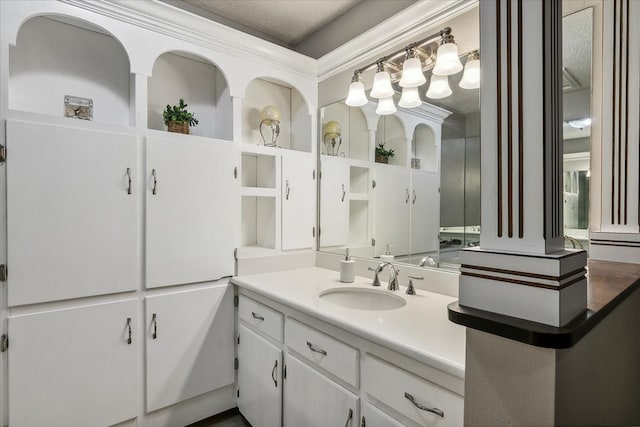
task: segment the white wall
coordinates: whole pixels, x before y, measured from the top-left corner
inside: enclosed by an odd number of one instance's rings
[[[64,96],[68,95],[92,99],[94,104],[94,122],[129,125],[129,99],[130,71],[128,57],[119,43],[111,36],[62,23],[48,18],[37,17],[26,22],[19,32],[16,46],[11,46],[9,66],[10,75],[9,92],[9,109],[33,112],[61,117],[64,116]]]

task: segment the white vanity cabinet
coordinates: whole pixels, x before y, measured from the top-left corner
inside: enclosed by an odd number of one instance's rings
[[[311,153],[291,151],[282,155],[282,192],[281,196],[282,204],[282,250],[312,248],[315,240],[315,210],[311,208],[315,205],[315,157]]]
[[[385,253],[386,247],[390,245],[390,250],[393,255],[404,255],[409,253],[409,230],[407,226],[409,222],[411,197],[410,188],[410,169],[402,167],[387,165],[376,166],[376,186],[374,190],[375,198],[375,223],[374,236],[375,240],[374,257]]]
[[[139,341],[141,337],[136,334],[138,321],[138,303],[135,298],[121,301],[12,316],[8,320],[9,333],[12,338],[8,352],[9,425],[17,427],[42,427],[54,425],[76,427],[113,425],[135,417],[138,413],[138,379]]]
[[[282,409],[282,371],[283,365],[282,350],[243,324],[239,324],[238,329],[239,334],[238,347],[238,408],[245,418],[254,426],[275,427],[281,425]]]
[[[7,150],[11,153],[7,163],[7,263],[11,272],[8,279],[8,305],[12,306],[136,290],[138,277],[138,206],[141,194],[137,191],[138,139],[133,135],[14,120],[7,120]]]
[[[339,426],[356,427],[358,423],[358,414],[359,398],[299,359],[290,353],[285,356],[286,368],[286,377],[284,385],[284,406],[283,426],[288,427],[306,426],[311,427]]]
[[[322,247],[346,245],[349,235],[349,200],[348,195],[350,191],[350,174],[349,163],[344,159],[338,157],[322,156],[320,208],[320,243]]]
[[[153,133],[147,139],[147,155],[145,181],[146,205],[146,284],[149,288],[213,280],[233,274],[234,268],[234,228],[228,224],[236,187],[234,176],[235,153],[231,142],[190,136],[158,134]]]
[[[463,426],[463,413],[462,380],[332,325],[311,317],[286,305],[274,302],[253,292],[239,287],[238,406],[242,414],[256,427],[283,426],[287,427],[308,426],[312,427],[339,426],[384,427]]]
[[[410,234],[411,238],[411,253],[416,254],[439,251],[440,201],[439,187],[440,179],[438,173],[418,170],[411,170],[411,190],[410,194],[411,230]]]
[[[217,389],[233,384],[235,380],[234,363],[234,322],[233,287],[225,283],[197,289],[156,295],[145,298],[146,320],[145,326],[146,360],[146,410],[150,412]]]

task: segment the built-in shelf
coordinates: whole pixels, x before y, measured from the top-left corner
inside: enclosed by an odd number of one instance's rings
[[[268,196],[247,195],[241,197],[241,247],[254,246],[271,249],[277,249],[276,197]],[[254,188],[253,191],[267,190]]]
[[[241,119],[242,135],[241,140],[250,144],[265,145],[265,138],[268,145],[271,141],[271,130],[264,127],[262,136],[260,131],[261,113],[264,107],[273,106],[280,112],[279,133],[275,142],[280,148],[309,152],[312,152],[311,116],[306,102],[301,94],[296,89],[284,82],[261,79],[255,79],[248,85],[245,96],[242,102],[242,115]]]
[[[349,196],[349,200],[354,201],[368,201],[370,197],[368,193],[350,193]]]
[[[370,184],[369,175],[369,168],[363,167],[353,166],[353,164],[350,168],[350,189],[351,193],[368,193]]]
[[[200,56],[181,51],[165,53],[158,57],[153,66],[153,72],[148,81],[148,129],[166,130],[163,117],[163,112],[168,104],[172,106],[178,104],[181,97],[188,105],[186,109],[194,114],[199,123],[190,129],[190,134],[228,140],[233,140],[233,117],[232,100],[229,92],[229,88],[223,74],[213,62]]]
[[[267,155],[243,152],[241,155],[241,183],[242,187],[252,187],[264,189],[272,189],[275,195],[276,181],[276,168],[277,158],[273,155]]]
[[[69,17],[46,15],[31,18],[22,25],[18,34],[16,46],[9,49],[9,78],[8,109],[61,117],[65,117],[65,97],[70,96],[92,100],[92,121],[123,126],[130,126],[130,66],[128,56],[119,41],[92,23]],[[68,117],[68,123],[86,121]]]
[[[240,196],[257,197],[277,197],[276,188],[248,187],[240,187]]]

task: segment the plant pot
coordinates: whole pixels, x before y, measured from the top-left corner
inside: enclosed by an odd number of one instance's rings
[[[189,134],[189,123],[185,122],[169,122],[168,125],[168,131],[176,133]]]
[[[379,163],[388,164],[389,157],[376,155],[375,158],[375,162]]]

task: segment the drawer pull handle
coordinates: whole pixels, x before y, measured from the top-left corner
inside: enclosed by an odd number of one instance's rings
[[[126,321],[126,325],[128,332],[127,344],[130,345],[132,344],[132,328],[131,324],[132,320],[129,316]]]
[[[156,313],[153,313],[152,315],[153,331],[152,335],[152,339],[157,339],[157,317]]]
[[[263,321],[265,320],[263,316],[258,315],[254,312],[251,313],[253,318],[258,320]]]
[[[132,180],[131,169],[127,167],[126,171],[128,182],[127,194],[130,195],[132,194]]]
[[[277,380],[275,376],[277,367],[277,360],[276,360],[273,368],[271,373],[272,379],[276,388],[277,388]]]
[[[349,426],[349,422],[352,420],[353,416],[353,409],[351,408],[349,408],[348,417],[345,424],[345,427],[347,427]]]
[[[444,418],[444,412],[441,410],[437,408],[430,408],[426,407],[415,401],[414,397],[410,394],[406,392],[405,391],[404,396],[404,397],[408,399],[414,406],[421,410],[433,413],[443,418]]]
[[[308,340],[306,343],[309,348],[312,352],[314,352],[327,356],[327,352],[324,350],[315,348],[315,346],[311,343]]]

